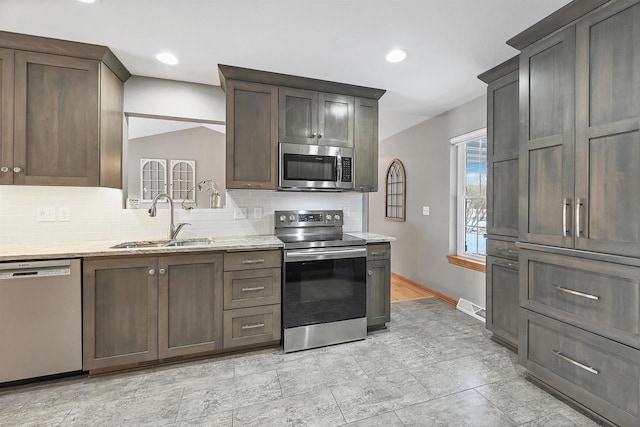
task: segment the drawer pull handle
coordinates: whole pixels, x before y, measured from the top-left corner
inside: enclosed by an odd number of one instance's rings
[[[253,329],[258,328],[264,327],[266,325],[263,323],[256,323],[258,324],[248,325],[244,325],[240,328],[243,330]]]
[[[243,259],[242,264],[258,264],[263,263],[266,261],[263,259],[258,259],[254,260],[244,260]]]
[[[559,351],[555,350],[551,350],[555,355],[563,360],[568,362],[576,366],[593,374],[598,375],[599,371],[593,368],[576,361],[564,355]]]
[[[516,268],[516,265],[511,263],[506,262],[494,261],[494,264],[497,265],[509,268]]]
[[[386,252],[373,252],[372,251],[371,256],[380,256],[385,255]]]
[[[242,292],[257,291],[266,289],[265,288],[265,286],[257,286],[259,287],[241,288],[241,290]]]
[[[556,289],[558,290],[565,293],[593,300],[599,300],[600,298],[601,297],[585,293],[570,289],[555,285]]]

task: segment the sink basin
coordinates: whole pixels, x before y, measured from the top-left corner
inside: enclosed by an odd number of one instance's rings
[[[168,240],[156,240],[152,241],[136,241],[126,242],[112,246],[111,249],[135,248],[145,248],[162,247],[167,246],[167,244],[171,242]]]
[[[171,247],[178,247],[199,246],[207,245],[215,243],[213,238],[193,238],[195,239],[174,240],[169,242],[164,246]]]
[[[123,249],[146,248],[169,247],[178,247],[201,246],[209,245],[214,243],[214,238],[194,238],[192,239],[170,240],[137,241],[125,242],[112,246],[111,249]]]

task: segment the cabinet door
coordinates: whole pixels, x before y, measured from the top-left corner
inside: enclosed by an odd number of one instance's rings
[[[384,326],[386,322],[390,321],[390,260],[381,260],[377,261],[367,261],[367,280],[366,284],[367,288],[367,327],[378,326]]]
[[[14,54],[12,50],[0,49],[0,184],[9,184],[13,183],[13,147],[14,143],[13,139],[14,89]]]
[[[576,233],[576,247],[580,249],[639,257],[640,253],[640,127],[640,3],[628,1],[619,1],[582,21],[577,27],[577,67],[576,170],[576,202],[575,211]]]
[[[518,265],[516,261],[489,256],[486,260],[486,300],[487,308],[486,327],[493,332],[495,337],[517,348],[518,344],[519,286]]]
[[[354,147],[354,98],[349,96],[321,93],[318,96],[319,107],[318,128],[318,145]]]
[[[158,350],[159,358],[164,358],[214,350],[222,347],[222,331],[223,311],[222,300],[223,278],[223,254],[214,255],[190,255],[162,257],[158,259],[158,283],[159,289],[158,308]]]
[[[378,102],[372,99],[356,98],[355,105],[355,158],[354,162],[355,172],[355,189],[362,192],[374,192],[378,191]]]
[[[488,162],[487,202],[488,210],[487,233],[491,234],[518,237],[518,185],[519,165],[518,161],[519,153],[519,116],[518,71],[515,71],[489,84],[488,90],[487,120]]]
[[[156,258],[146,257],[103,260],[88,260],[83,263],[83,369],[88,370],[153,360],[157,359],[157,297]]]
[[[276,87],[262,84],[233,81],[228,81],[226,92],[227,129],[226,142],[226,188],[231,189],[249,188],[270,189],[277,189],[278,142],[277,137],[278,128],[277,113],[278,96]]]
[[[569,247],[573,247],[573,234],[571,230],[571,212],[574,189],[574,146],[575,92],[574,88],[575,72],[575,27],[568,28],[523,50],[520,56],[520,142],[521,146],[520,161],[520,237],[527,242]]]
[[[278,115],[279,125],[278,138],[279,142],[307,144],[317,144],[318,126],[318,93],[312,91],[288,88],[279,88],[279,100]]]
[[[87,60],[29,52],[17,51],[15,55],[15,105],[14,166],[20,168],[20,172],[14,173],[14,184],[42,185],[99,186],[99,156],[98,61]]]

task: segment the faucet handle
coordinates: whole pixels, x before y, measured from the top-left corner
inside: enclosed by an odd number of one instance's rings
[[[171,239],[175,239],[183,227],[187,225],[193,225],[190,223],[180,223],[176,225],[172,235],[171,238]]]

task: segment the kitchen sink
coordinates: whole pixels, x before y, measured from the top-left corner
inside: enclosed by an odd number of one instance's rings
[[[167,244],[171,242],[170,240],[155,240],[153,241],[136,241],[126,242],[112,246],[111,249],[146,248],[162,247],[167,246]]]
[[[214,243],[214,238],[193,238],[195,239],[174,240],[169,242],[164,246],[171,247],[180,247],[197,246],[201,246],[210,244]]]
[[[145,248],[168,247],[178,247],[201,246],[208,245],[214,243],[214,238],[194,238],[192,239],[168,240],[138,241],[124,242],[111,247],[111,249],[124,249]]]

